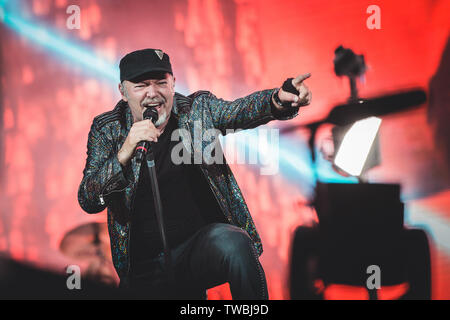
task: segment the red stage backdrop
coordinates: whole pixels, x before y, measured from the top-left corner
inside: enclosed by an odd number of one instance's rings
[[[0,1],[1,70],[0,107],[1,116],[0,161],[0,250],[16,259],[25,261],[63,273],[66,265],[77,263],[58,252],[59,243],[67,231],[83,223],[106,220],[105,212],[97,215],[86,215],[77,203],[77,190],[85,163],[87,135],[94,116],[111,109],[120,98],[116,80],[106,69],[116,67],[121,56],[133,50],[143,48],[161,48],[171,56],[178,91],[185,94],[200,90],[208,90],[225,99],[235,99],[256,90],[280,86],[287,77],[309,72],[313,75],[307,82],[313,93],[313,103],[289,123],[270,123],[271,128],[323,118],[335,104],[345,101],[349,95],[348,83],[333,74],[334,49],[341,44],[365,56],[369,68],[360,89],[360,96],[368,97],[418,86],[428,91],[430,80],[437,72],[449,36],[450,2],[446,0],[380,1],[338,0],[185,0],[169,1],[31,0],[27,1]],[[381,128],[381,148],[383,164],[369,175],[371,181],[401,183],[407,225],[419,225],[429,232],[432,250],[433,299],[450,299],[450,200],[447,150],[448,136],[443,137],[436,118],[427,103],[419,109],[384,119]],[[261,259],[266,272],[270,297],[274,299],[289,299],[287,275],[292,235],[297,226],[311,223],[315,216],[304,204],[312,187],[309,181],[289,179],[280,164],[280,172],[275,175],[261,175],[258,167],[236,164],[232,167],[260,233],[265,250]],[[296,144],[303,150],[293,148],[288,152],[297,157],[305,157],[304,164],[310,163],[305,150],[305,136],[299,131],[279,138]],[[372,14],[366,12],[370,5],[377,5],[380,15],[380,29],[368,29],[367,22]],[[80,8],[80,28],[68,29],[68,20],[74,11],[66,11],[71,4]],[[104,68],[96,68],[83,53],[99,57],[108,63]],[[211,291],[209,297],[217,299],[231,297],[224,288]],[[439,106],[441,118],[449,115],[449,99]]]

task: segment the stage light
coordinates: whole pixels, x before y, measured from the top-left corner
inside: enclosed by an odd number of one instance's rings
[[[346,133],[336,153],[334,160],[334,164],[339,168],[353,176],[360,176],[363,172],[363,168],[367,170],[379,163],[377,161],[368,167],[366,165],[369,153],[373,145],[381,123],[381,119],[376,117],[369,117],[369,118],[355,122]]]

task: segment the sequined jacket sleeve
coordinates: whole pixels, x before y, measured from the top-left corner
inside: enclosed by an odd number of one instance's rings
[[[83,172],[83,178],[78,191],[78,200],[81,207],[88,213],[98,213],[105,209],[108,202],[103,199],[110,194],[124,189],[128,183],[123,169],[117,158],[116,144],[113,146],[113,135],[109,131],[107,126],[99,127],[97,123],[97,119],[94,119],[88,136],[87,149],[87,156],[85,168]]]
[[[231,101],[227,101],[219,98],[207,91],[199,92],[194,101],[204,105],[208,105],[214,123],[214,127],[220,130],[222,134],[228,133],[227,130],[247,129],[254,128],[273,120],[286,120],[291,119],[297,116],[299,108],[287,108],[281,111],[275,107],[272,102],[272,96],[277,89],[270,89],[255,92],[247,96]]]

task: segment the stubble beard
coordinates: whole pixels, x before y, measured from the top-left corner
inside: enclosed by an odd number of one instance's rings
[[[154,123],[156,124],[154,124],[156,128],[160,127],[167,119],[168,118],[166,110],[163,110],[162,114],[158,117],[158,120]]]

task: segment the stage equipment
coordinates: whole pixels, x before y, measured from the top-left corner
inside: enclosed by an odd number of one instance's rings
[[[334,61],[336,76],[348,76],[350,85],[350,97],[346,103],[334,107],[325,119],[306,124],[300,124],[282,128],[279,132],[286,133],[305,127],[310,131],[309,144],[316,183],[314,196],[310,204],[315,207],[319,222],[317,227],[300,227],[296,230],[292,250],[290,281],[291,299],[319,299],[322,293],[314,292],[314,283],[318,278],[327,285],[331,283],[354,285],[367,288],[370,298],[377,299],[379,289],[366,287],[367,268],[373,265],[378,266],[382,271],[381,280],[382,286],[408,282],[409,290],[405,297],[427,299],[431,297],[431,280],[429,247],[426,233],[421,230],[408,230],[403,228],[403,204],[400,199],[400,186],[395,184],[367,184],[363,176],[366,171],[380,163],[377,134],[381,121],[379,117],[400,112],[422,105],[426,100],[425,91],[418,89],[367,99],[359,98],[356,80],[363,75],[366,69],[364,56],[354,54],[352,50],[341,47],[336,48]],[[337,171],[345,175],[350,174],[358,178],[359,184],[321,183],[316,168],[315,139],[318,128],[325,123],[333,125],[334,154],[331,158]]]

